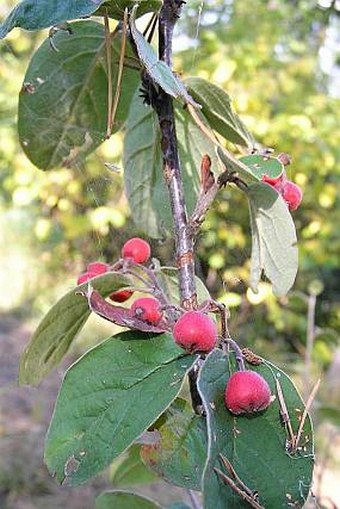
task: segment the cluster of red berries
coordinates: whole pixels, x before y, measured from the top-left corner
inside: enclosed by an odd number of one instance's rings
[[[187,311],[177,321],[174,327],[173,334],[175,342],[189,352],[208,352],[212,350],[216,344],[217,338],[217,328],[215,322],[205,313],[198,311]],[[136,318],[156,326],[159,324],[163,317],[163,311],[160,303],[155,297],[142,297],[136,299],[133,303],[130,309],[132,315]],[[136,263],[141,264],[147,262],[151,254],[150,246],[148,242],[138,237],[130,238],[123,246],[121,253],[123,259],[131,259]],[[99,275],[110,271],[110,266],[104,262],[96,261],[87,265],[86,271],[79,276],[77,284],[82,284]],[[114,292],[109,297],[116,302],[125,302],[134,292],[130,290],[119,290]]]
[[[236,371],[230,378],[226,386],[224,398],[225,404],[228,410],[235,415],[250,414],[263,411],[270,405],[272,398],[270,387],[264,378],[256,372],[249,370]],[[209,352],[215,347],[217,338],[217,328],[215,322],[207,315],[199,311],[188,311],[181,316],[176,323],[173,330],[173,336],[176,343],[190,353],[198,352],[205,353]]]
[[[253,371],[243,370],[235,373],[229,378],[225,392],[225,404],[229,411],[236,415],[253,413],[261,411],[268,407],[271,401],[271,392],[267,383],[260,375]],[[185,311],[176,322],[173,328],[173,337],[175,342],[189,353],[209,353],[216,345],[218,333],[215,321],[202,311],[197,310]],[[153,297],[143,297],[135,299],[129,311],[133,317],[154,326],[158,325],[163,317],[163,310],[160,301]],[[150,245],[144,240],[136,237],[130,239],[123,245],[121,253],[123,259],[132,259],[135,263],[142,264],[149,260],[151,253]],[[79,276],[77,283],[82,284],[99,275],[111,270],[110,266],[104,262],[96,261],[87,265],[86,271]],[[117,302],[125,302],[134,292],[127,289],[114,292],[110,295],[111,299]]]
[[[145,263],[150,258],[151,250],[149,243],[141,238],[135,237],[126,241],[122,248],[121,254],[123,259],[131,259],[136,263]],[[80,275],[77,280],[78,285],[82,284],[97,276],[110,271],[110,267],[107,263],[96,261],[88,264],[85,272]],[[131,290],[119,290],[111,293],[110,297],[113,301],[121,303],[129,299],[133,293]]]
[[[266,175],[262,175],[262,181],[272,186],[281,195],[287,204],[290,210],[294,211],[298,208],[302,201],[303,193],[301,189],[298,185],[291,181],[287,179],[285,172],[283,172],[279,177],[273,178],[269,177]]]

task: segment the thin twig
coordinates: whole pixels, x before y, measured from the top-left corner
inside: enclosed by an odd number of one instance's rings
[[[188,104],[187,108],[191,116],[197,125],[200,129],[216,147],[221,149],[227,154],[229,159],[233,162],[236,167],[243,168],[246,172],[250,172],[247,166],[236,158],[231,152],[221,145],[215,134],[209,126],[204,122],[203,117],[199,110],[192,105]],[[219,162],[224,166],[225,166],[222,162],[219,157]]]
[[[289,435],[289,444],[290,448],[294,446],[295,440],[295,435],[292,427],[290,418],[288,410],[284,397],[280,382],[277,378],[275,378],[277,393],[280,409],[280,413],[282,421]]]
[[[158,19],[158,13],[155,12],[150,19],[146,27],[143,32],[143,36],[146,37],[148,42],[151,43],[157,23]],[[149,31],[149,35],[148,33]]]
[[[187,108],[191,116],[197,125],[201,130],[207,137],[215,146],[220,146],[220,144],[216,136],[210,127],[208,127],[206,123],[203,121],[202,114],[193,105],[189,104],[188,103]]]
[[[239,484],[241,488],[251,496],[253,496],[253,491],[240,479],[231,463],[230,462],[226,457],[221,454],[219,454],[219,456],[223,464],[230,474],[235,480],[237,484]]]
[[[309,392],[311,384],[310,381],[312,361],[312,354],[315,336],[315,314],[316,302],[317,296],[312,292],[308,297],[307,325],[306,349],[305,354],[305,373],[304,375],[305,397]]]
[[[192,490],[188,489],[187,492],[191,502],[192,506],[193,509],[202,509],[202,507],[198,500],[197,499],[196,495]]]
[[[124,67],[124,62],[125,56],[127,35],[128,13],[127,7],[124,11],[123,23],[121,41],[121,45],[118,69],[117,79],[115,93],[110,113],[110,118],[109,129],[107,132],[107,138],[111,137],[112,129],[115,119],[120,97],[122,79]]]
[[[214,468],[214,470],[230,488],[234,491],[244,500],[248,502],[250,506],[251,506],[255,509],[266,509],[261,505],[250,495],[238,486],[236,482],[234,481],[219,469],[218,468]]]
[[[191,215],[189,223],[189,227],[190,233],[192,237],[196,236],[197,232],[205,218],[205,217],[219,190],[220,186],[218,182],[214,182],[214,183],[206,193],[201,192],[199,196],[194,210]]]
[[[233,183],[242,189],[247,185],[240,179],[235,171],[232,171],[225,167],[225,170],[215,179],[213,174],[210,170],[210,165],[208,175],[206,175],[207,171],[206,164],[206,158],[209,158],[210,163],[210,157],[205,154],[202,159],[201,167],[201,191],[192,214],[189,221],[189,229],[190,233],[193,238],[196,236],[199,229],[204,220],[207,213],[217,194],[220,189],[229,183]],[[203,179],[202,177],[203,172]]]
[[[104,19],[105,33],[105,40],[106,58],[107,74],[108,78],[107,95],[108,100],[107,117],[107,121],[106,138],[109,138],[111,135],[111,121],[112,99],[113,101],[112,94],[112,72],[111,61],[112,57],[111,52],[111,39],[109,21],[108,12],[106,7],[105,9]]]
[[[297,451],[303,429],[303,427],[309,411],[317,393],[320,386],[321,381],[320,377],[315,384],[308,399],[303,412],[299,425],[292,450],[293,453]]]

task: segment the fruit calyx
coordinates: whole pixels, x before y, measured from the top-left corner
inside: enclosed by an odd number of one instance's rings
[[[130,310],[132,315],[139,320],[144,321],[152,325],[158,325],[162,318],[163,314],[161,308],[160,302],[156,298],[150,297],[142,297],[135,300],[132,305]]]

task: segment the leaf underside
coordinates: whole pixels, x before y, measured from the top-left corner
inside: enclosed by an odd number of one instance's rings
[[[12,10],[4,21],[0,26],[0,39],[4,38],[13,28],[18,27],[28,30],[37,30],[51,27],[72,20],[93,15],[97,16],[106,14],[115,19],[122,19],[123,17],[125,8],[132,9],[136,2],[133,0],[115,0],[114,2],[102,0],[79,0],[75,1],[45,0],[21,0]],[[161,4],[160,0],[138,0],[138,7],[136,11],[136,16],[140,16],[148,12],[158,10]]]
[[[252,237],[251,270],[250,285],[254,292],[257,292],[262,270],[273,286],[273,293],[278,296],[283,296],[288,292],[294,283],[296,277],[298,265],[298,250],[296,244],[297,240],[295,226],[286,204],[281,196],[269,184],[258,183],[248,186],[246,192],[249,202]]]
[[[0,39],[5,37],[14,27],[20,27],[27,30],[36,30],[50,27],[71,20],[91,15],[105,0],[79,0],[75,1],[43,0],[23,0],[16,5],[2,24],[0,24]]]
[[[132,10],[129,20],[131,35],[134,41],[139,58],[143,66],[153,81],[157,84],[168,94],[174,98],[181,98],[185,103],[189,103],[194,106],[198,106],[188,93],[186,87],[165,62],[159,60],[157,55],[150,43],[145,38],[141,32],[137,28],[135,22],[136,5]]]
[[[253,147],[256,142],[239,117],[234,111],[231,105],[231,100],[229,96],[223,89],[207,80],[199,77],[190,77],[184,80],[189,92],[192,96],[202,107],[202,112],[206,118],[211,128],[218,132],[222,136],[229,141],[247,147]]]

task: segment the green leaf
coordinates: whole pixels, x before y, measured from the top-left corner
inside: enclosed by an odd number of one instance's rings
[[[284,170],[284,167],[280,160],[274,157],[266,157],[256,154],[245,156],[238,159],[248,167],[250,171],[256,178],[261,179],[262,176],[266,175],[267,177],[274,178],[281,176]]]
[[[149,427],[170,404],[180,390],[184,376],[197,357],[185,355],[168,334],[154,335],[128,331],[115,336],[98,345],[88,352],[67,371],[56,404],[53,416],[47,436],[45,450],[45,461],[51,473],[55,473],[57,479],[70,485],[82,484],[106,467]]]
[[[118,20],[123,18],[125,7],[130,12],[136,4],[136,0],[115,0],[113,3],[112,0],[108,0],[103,2],[101,6],[93,15],[105,15],[106,11],[109,17],[113,18]],[[138,0],[138,4],[136,10],[136,17],[141,16],[146,13],[159,10],[162,4],[161,0]]]
[[[207,436],[205,418],[195,415],[191,407],[186,401],[178,399],[172,404],[161,418],[161,422],[159,426],[156,425],[159,433],[159,441],[155,444],[147,445],[143,445],[141,450],[142,460],[159,475],[167,481],[178,486],[189,489],[200,490],[203,470],[206,458],[207,448]]]
[[[166,93],[175,98],[180,98],[194,106],[198,106],[188,93],[185,86],[166,64],[158,59],[157,55],[153,48],[138,29],[135,24],[135,16],[137,5],[133,9],[129,21],[131,34],[136,46],[137,51],[140,61],[153,81],[159,85]]]
[[[221,477],[213,470],[217,468],[232,479],[231,473],[223,466],[219,456],[221,454],[228,459],[241,481],[252,491],[258,493],[258,503],[267,509],[276,509],[280,507],[302,507],[307,498],[311,483],[314,457],[312,425],[308,416],[305,422],[298,451],[294,453],[287,448],[289,437],[280,417],[278,396],[264,413],[250,417],[236,417],[226,410],[224,403],[224,393],[228,377],[236,368],[233,354],[226,356],[219,350],[214,350],[207,358],[199,376],[198,387],[206,410],[209,440],[207,461],[204,472],[203,485],[204,509],[247,509],[251,506],[246,502],[228,485],[223,482]],[[304,409],[304,405],[293,383],[285,373],[267,361],[251,369],[262,375],[270,385],[273,394],[277,396],[276,380],[280,383],[294,432],[296,433]]]
[[[65,0],[61,1],[57,0],[23,0],[16,5],[2,24],[0,24],[0,39],[4,38],[14,27],[20,27],[29,30],[36,30],[49,27],[66,21],[88,16],[92,14],[102,4],[104,0],[85,0],[69,1]]]
[[[171,232],[173,225],[169,202],[168,191],[164,182],[162,157],[160,145],[160,133],[156,115],[151,108],[144,105],[140,96],[136,93],[131,105],[127,125],[127,131],[125,137],[123,158],[125,186],[127,196],[135,224],[150,236],[156,238],[162,238],[166,231]],[[178,106],[175,110],[176,118],[176,129],[178,138],[179,150],[187,207],[190,214],[193,210],[199,193],[200,183],[199,171],[202,155],[208,153],[216,166],[215,150],[213,144],[209,141],[195,124],[185,109]]]
[[[208,121],[210,127],[216,131],[227,140],[240,145],[249,147],[253,147],[256,142],[237,114],[233,110],[231,104],[231,99],[227,93],[221,88],[210,81],[197,77],[190,77],[185,80],[185,83],[191,96],[202,106],[202,112]]]
[[[166,294],[171,302],[176,305],[180,305],[181,301],[180,297],[179,282],[178,270],[174,267],[161,267],[160,271],[157,272],[157,276],[160,283]],[[211,298],[208,290],[200,278],[195,276],[196,284],[198,302],[201,303]]]
[[[109,477],[114,486],[127,486],[137,484],[147,484],[158,480],[154,473],[148,468],[145,465],[142,461],[140,455],[140,446],[133,445],[126,452],[121,460],[119,457],[117,466],[113,465],[113,474]]]
[[[251,270],[250,285],[253,291],[257,292],[262,269],[273,285],[273,293],[278,296],[285,295],[293,285],[296,277],[298,265],[298,252],[296,244],[297,240],[295,226],[286,204],[281,196],[269,185],[262,183],[258,183],[248,186],[246,192],[249,202],[252,236]]]
[[[245,181],[246,184],[254,183],[259,181],[260,179],[252,173],[252,171],[239,159],[238,159],[231,153],[221,146],[217,146],[217,155],[220,161],[224,167],[224,170],[228,170],[231,173],[237,173],[241,179]]]
[[[73,341],[86,322],[91,312],[88,306],[87,300],[83,297],[77,294],[78,291],[85,288],[87,284],[83,284],[71,290],[58,301],[48,312],[44,317],[33,335],[30,343],[21,357],[19,375],[19,384],[26,384],[37,385],[51,370],[57,366],[65,355]],[[108,295],[112,292],[130,284],[130,280],[127,277],[117,273],[110,272],[97,277],[91,280],[91,284],[104,296]]]
[[[91,21],[71,23],[72,33],[58,32],[53,39],[58,51],[52,49],[47,39],[34,54],[27,71],[19,99],[19,112],[18,125],[20,141],[24,151],[33,164],[42,169],[46,170],[63,165],[70,166],[83,158],[105,140],[107,116],[107,73],[105,57],[104,25]],[[120,128],[126,119],[130,102],[139,82],[138,71],[124,68],[120,100],[114,125],[113,132]],[[118,57],[120,49],[120,36],[116,35],[112,42],[112,86],[115,91],[118,68]]]
[[[135,224],[150,236],[155,238],[164,236],[164,227],[159,216],[160,209],[166,208],[167,217],[170,214],[169,201],[163,180],[162,169],[162,159],[160,143],[160,135],[156,117],[152,109],[144,105],[139,95],[135,93],[127,122],[127,128],[124,140],[123,165],[126,194]],[[158,190],[156,201],[155,196],[156,188]],[[160,202],[163,207],[158,207]]]
[[[109,491],[101,494],[96,500],[96,504],[95,509],[162,509],[161,506],[151,500],[140,495],[123,491]]]

